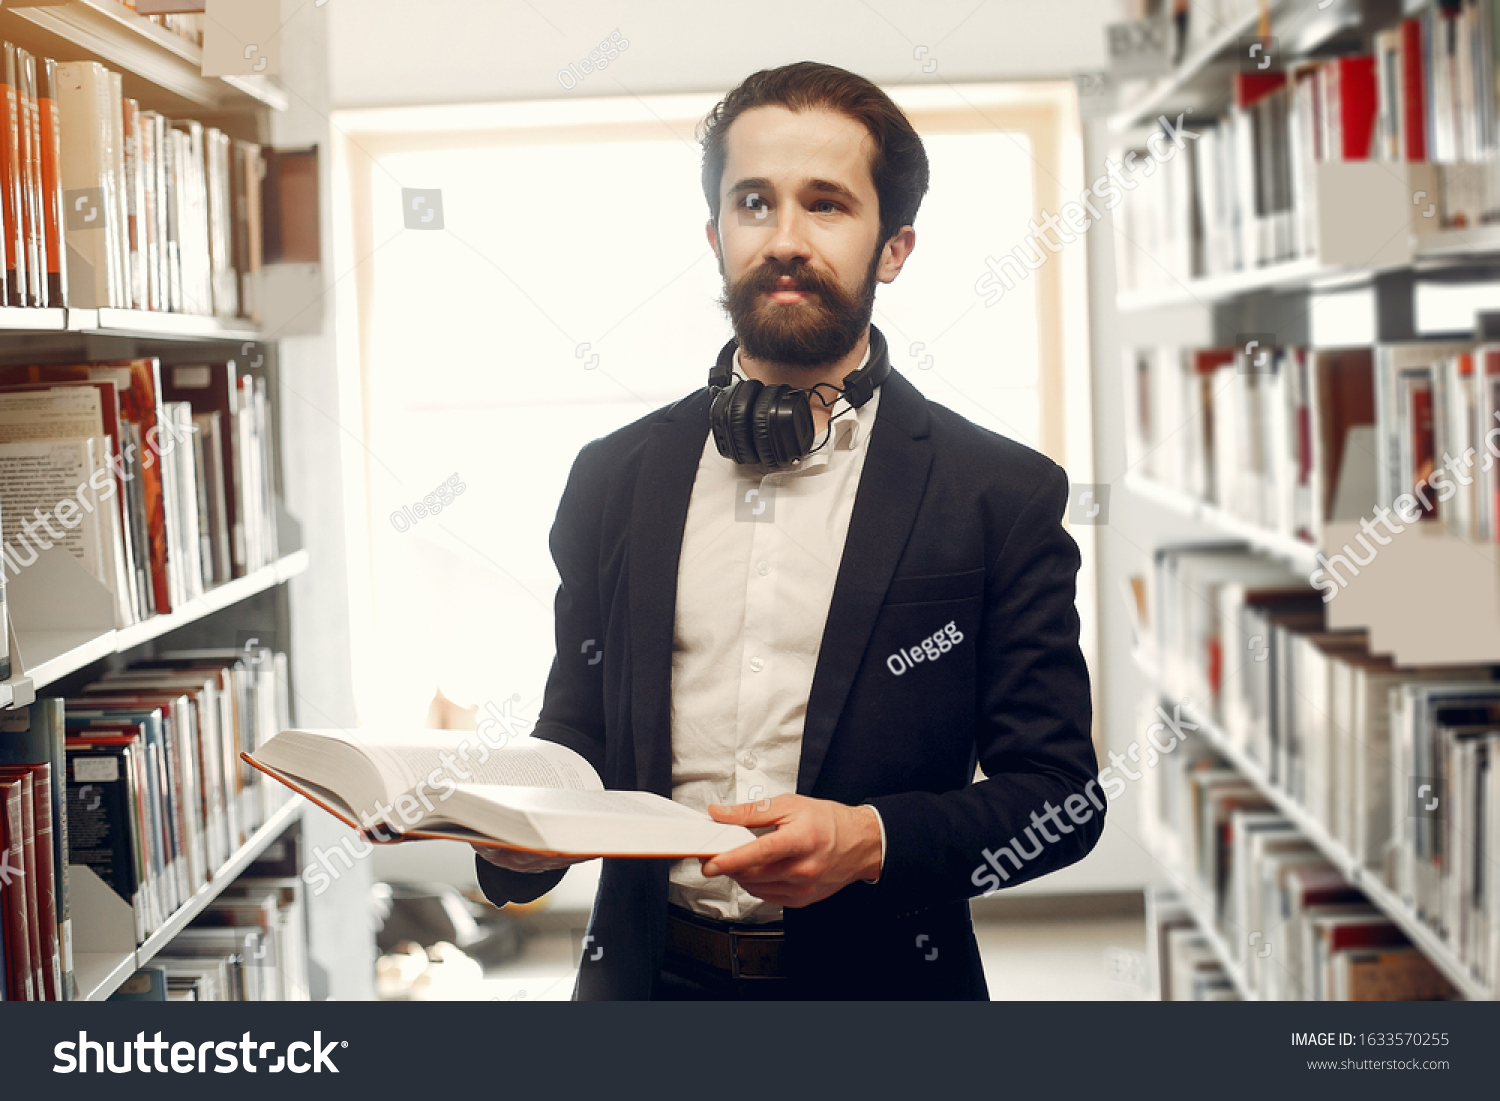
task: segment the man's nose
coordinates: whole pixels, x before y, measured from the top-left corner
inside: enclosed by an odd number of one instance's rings
[[[777,213],[776,226],[765,247],[765,257],[785,263],[810,260],[810,247],[806,232],[807,225],[804,212],[794,206],[783,206]]]

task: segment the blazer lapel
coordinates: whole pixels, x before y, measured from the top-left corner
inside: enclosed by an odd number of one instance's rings
[[[932,459],[926,399],[894,368],[882,386],[875,425],[866,445],[870,448],[861,475],[820,648],[805,717],[796,791],[806,796],[812,792],[840,715],[865,651],[886,592],[922,500]]]
[[[671,677],[678,567],[688,507],[708,429],[709,391],[705,388],[680,401],[648,434],[635,487],[631,511],[627,565],[630,618],[631,722],[634,744],[637,788],[671,797]]]

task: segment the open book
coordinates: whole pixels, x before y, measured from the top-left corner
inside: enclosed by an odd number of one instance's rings
[[[492,751],[470,732],[428,730],[401,734],[331,730],[284,730],[243,759],[376,840],[451,839],[552,855],[583,856],[687,857],[716,855],[749,842],[756,836],[745,827],[715,822],[707,815],[650,792],[605,790],[596,772],[582,756],[562,745],[526,737]]]

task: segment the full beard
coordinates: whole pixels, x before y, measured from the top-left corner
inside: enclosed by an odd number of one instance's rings
[[[720,303],[730,317],[742,350],[754,359],[785,366],[810,369],[823,367],[848,355],[867,328],[872,318],[880,249],[875,250],[861,291],[850,295],[829,276],[801,262],[787,264],[771,259],[752,269],[732,285],[728,279]],[[814,295],[793,303],[777,303],[761,295],[794,288]],[[794,287],[778,287],[776,282],[786,275],[796,281]]]

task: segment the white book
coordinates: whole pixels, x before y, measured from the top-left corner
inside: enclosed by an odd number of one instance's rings
[[[115,292],[112,304],[121,308],[131,308],[132,296],[130,273],[130,250],[128,236],[128,186],[125,163],[123,114],[124,110],[123,79],[121,73],[110,71],[108,75],[109,93],[109,114],[103,125],[109,135],[109,166],[114,217],[109,231],[116,273]]]
[[[111,240],[118,213],[113,201],[112,142],[113,128],[106,125],[110,115],[110,84],[108,71],[97,62],[68,62],[57,66],[57,100],[61,149],[60,174],[65,203],[65,233],[70,302],[76,308],[108,307],[115,302],[116,271]]]
[[[527,737],[492,750],[477,732],[425,731],[395,733],[331,730],[284,730],[247,757],[256,766],[306,796],[349,825],[373,831],[393,831],[402,838],[447,838],[543,853],[576,856],[690,857],[716,855],[752,841],[755,835],[744,827],[715,822],[707,815],[651,792],[605,790],[597,773],[581,755],[559,744]]]

